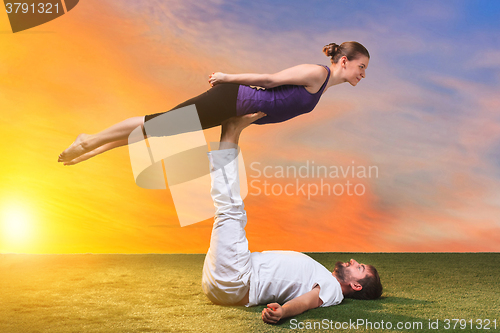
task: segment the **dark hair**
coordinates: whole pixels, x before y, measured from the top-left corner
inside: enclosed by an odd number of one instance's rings
[[[366,300],[373,300],[379,298],[382,294],[383,288],[380,279],[379,275],[375,267],[371,265],[367,265],[368,273],[365,277],[357,282],[362,285],[362,289],[360,291],[356,291],[346,296],[346,297],[350,298]]]
[[[338,45],[334,43],[329,44],[323,47],[323,52],[327,55],[325,56],[331,57],[331,62],[336,64],[342,56],[346,56],[349,61],[357,58],[361,55],[367,56],[369,59],[370,57],[368,50],[361,44],[357,42],[353,41],[349,41]]]

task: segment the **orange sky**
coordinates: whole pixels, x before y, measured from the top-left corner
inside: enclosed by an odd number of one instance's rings
[[[281,38],[260,41],[258,32],[248,28],[251,23],[212,22],[214,28],[233,27],[224,37],[230,40],[219,50],[205,38],[206,25],[177,17],[178,31],[158,28],[162,22],[147,12],[130,13],[117,5],[110,7],[104,2],[85,0],[63,17],[24,32],[11,34],[6,14],[0,14],[0,94],[1,113],[0,130],[4,139],[0,147],[3,162],[0,166],[0,195],[3,229],[0,239],[0,252],[55,253],[204,253],[209,247],[211,220],[180,228],[169,190],[146,190],[135,185],[127,148],[120,148],[75,166],[65,167],[57,163],[57,156],[81,133],[95,133],[125,118],[163,111],[209,88],[206,79],[211,72],[273,71],[302,62],[312,53],[312,63],[328,62],[319,52],[299,51],[280,60],[276,50],[287,44],[280,39],[296,38],[301,43],[314,43],[296,31],[283,31]],[[247,233],[252,251],[278,249],[304,251],[498,251],[500,242],[498,193],[494,191],[499,180],[474,171],[477,167],[492,173],[492,167],[479,156],[498,136],[500,125],[487,119],[499,105],[494,88],[438,73],[428,78],[441,89],[454,89],[459,95],[472,91],[479,96],[470,103],[478,106],[476,118],[452,118],[453,127],[436,130],[421,123],[441,121],[450,124],[446,116],[417,113],[431,99],[439,100],[438,92],[429,94],[428,88],[392,75],[380,49],[373,45],[372,52],[380,58],[372,62],[366,85],[334,87],[324,97],[314,112],[283,124],[251,127],[242,135],[241,144],[250,177],[249,164],[256,160],[265,165],[304,165],[307,161],[329,166],[378,165],[380,172],[379,178],[354,179],[365,186],[367,192],[361,196],[317,195],[309,200],[302,195],[249,195],[245,201],[248,217]],[[250,46],[257,41],[267,44],[274,59],[265,63],[256,48],[247,54],[242,50],[246,41]],[[207,141],[218,140],[219,128],[205,131]],[[445,139],[447,132],[458,135],[456,150]],[[366,32],[341,30],[340,36],[366,36]],[[274,178],[269,182],[283,186],[297,180]],[[381,96],[376,86],[391,87],[392,95]],[[9,227],[14,220],[25,226],[14,232]],[[319,179],[299,179],[306,183],[318,183]],[[441,175],[437,184],[430,175]],[[182,6],[181,2],[172,2],[172,7]],[[346,180],[328,179],[332,184]]]

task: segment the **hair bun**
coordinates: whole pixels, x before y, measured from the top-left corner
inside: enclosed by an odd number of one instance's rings
[[[339,52],[340,46],[335,43],[331,43],[329,44],[324,46],[323,49],[323,51],[327,57],[332,57]]]
[[[342,57],[346,57],[350,61],[359,57],[360,56],[365,56],[370,58],[369,52],[364,46],[357,42],[353,41],[348,41],[338,45],[335,43],[331,43],[323,47],[323,51],[327,56],[331,58],[332,64],[336,64]]]

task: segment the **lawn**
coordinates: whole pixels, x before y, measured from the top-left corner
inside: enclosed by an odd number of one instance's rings
[[[342,304],[334,307],[314,309],[274,326],[264,324],[260,318],[261,307],[224,307],[211,304],[201,291],[201,273],[204,255],[150,254],[146,255],[92,254],[66,255],[26,255],[6,254],[0,255],[0,332],[195,332],[315,332],[327,327],[342,332],[400,331],[407,332],[500,332],[500,253],[440,253],[436,254],[362,253],[311,253],[310,255],[331,270],[337,260],[345,261],[351,258],[377,266],[384,285],[384,297],[376,301],[345,300]],[[398,322],[404,329],[397,329]]]

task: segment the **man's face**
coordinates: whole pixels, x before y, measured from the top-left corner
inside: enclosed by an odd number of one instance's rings
[[[336,263],[333,273],[338,279],[346,283],[356,282],[366,277],[369,272],[365,264],[360,264],[352,258],[349,262],[342,263],[340,261]]]

